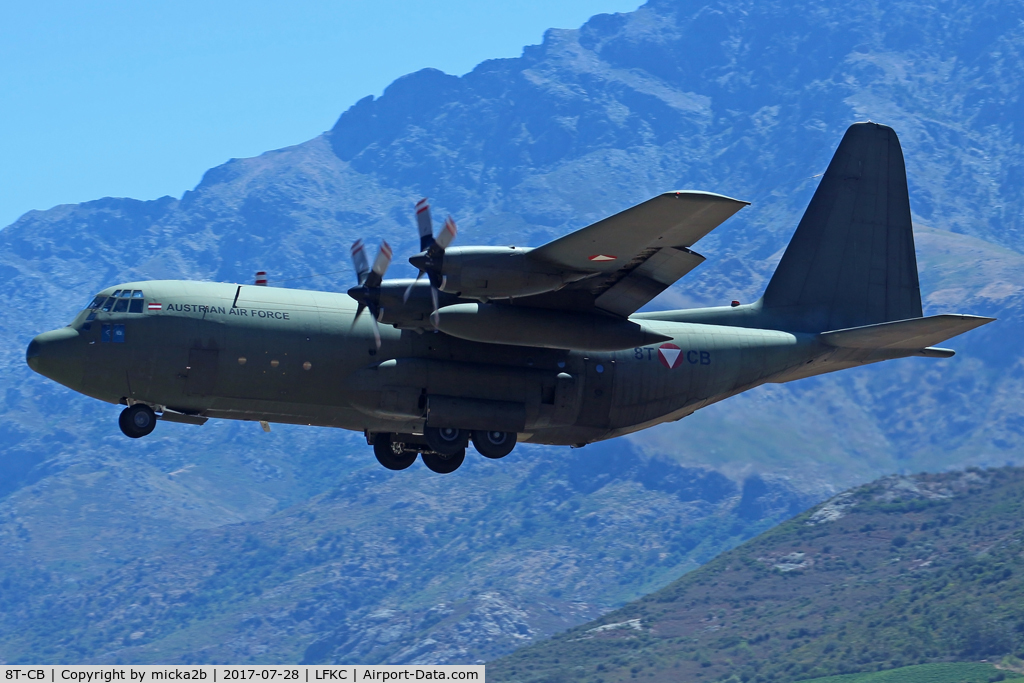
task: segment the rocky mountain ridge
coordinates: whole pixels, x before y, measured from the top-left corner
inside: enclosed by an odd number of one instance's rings
[[[24,349],[33,334],[62,325],[100,289],[116,282],[156,277],[248,281],[256,269],[270,270],[272,284],[338,290],[351,286],[348,247],[355,238],[387,238],[402,256],[416,250],[411,204],[425,194],[460,223],[460,243],[537,245],[670,188],[705,188],[754,202],[697,245],[709,261],[659,298],[654,307],[715,304],[758,296],[847,124],[867,117],[896,127],[907,159],[926,311],[995,315],[1000,321],[954,341],[958,355],[949,361],[907,360],[750,392],[676,422],[576,454],[564,449],[530,449],[505,462],[499,490],[542,515],[537,528],[555,527],[560,499],[553,478],[529,476],[545,464],[562,477],[573,458],[611,458],[593,495],[630,489],[621,513],[629,530],[620,553],[635,559],[676,538],[650,506],[676,494],[642,484],[648,461],[677,478],[710,470],[732,483],[728,500],[680,516],[681,535],[727,518],[712,536],[721,550],[817,499],[888,472],[1020,462],[1024,438],[1021,292],[1024,273],[1021,91],[1022,6],[1005,0],[967,7],[953,2],[866,4],[721,1],[711,4],[658,0],[628,14],[595,17],[578,31],[555,30],[517,59],[489,61],[461,79],[426,69],[398,80],[380,97],[363,100],[314,141],[212,168],[192,192],[148,202],[109,198],[27,214],[0,232],[0,274],[10,311],[0,318],[0,439],[0,536],[9,547],[0,574],[23,588],[0,624],[0,658],[12,658],[45,641],[53,659],[143,655],[157,637],[113,627],[89,643],[68,631],[49,631],[35,616],[54,606],[99,604],[127,611],[150,594],[175,594],[177,575],[144,567],[149,556],[192,557],[189,538],[224,537],[231,548],[245,528],[259,543],[291,552],[314,541],[303,525],[282,523],[356,481],[366,487],[362,511],[378,520],[332,546],[341,553],[384,536],[402,550],[404,516],[396,516],[383,492],[434,496],[437,484],[417,470],[400,483],[381,477],[359,435],[276,426],[269,436],[250,424],[212,422],[203,427],[164,424],[149,438],[130,443],[116,431],[116,411],[33,376],[23,362]],[[670,581],[713,555],[682,543],[666,565],[646,559],[632,570],[595,560],[583,540],[537,533],[535,555],[553,558],[564,549],[582,568],[557,588],[587,604],[576,611],[564,597],[557,617],[541,617],[552,600],[543,584],[502,593],[503,571],[488,543],[473,548],[468,556],[486,567],[475,603],[454,588],[467,569],[444,564],[453,577],[427,599],[402,572],[394,579],[410,602],[388,603],[384,588],[359,615],[395,610],[380,632],[403,633],[451,608],[452,615],[364,656],[384,661],[483,610],[480,624],[504,624],[501,637],[467,636],[457,657],[440,645],[414,656],[433,661],[494,656],[518,643],[518,618],[528,625],[527,641],[586,619]],[[338,615],[296,620],[281,631],[245,598],[211,595],[209,586],[195,593],[226,610],[218,621],[192,601],[175,608],[186,620],[160,636],[162,652],[184,657],[193,636],[219,643],[258,614],[262,624],[223,657],[332,657],[344,652],[348,622]],[[296,588],[271,613],[301,613],[318,584],[289,583],[296,568],[283,559],[278,580]],[[483,472],[467,468],[455,487],[487,491]],[[243,565],[215,570],[242,586],[256,581]],[[745,508],[743,492],[759,480],[770,485]],[[459,493],[456,504],[469,511],[483,493]],[[615,589],[587,588],[592,571]],[[425,533],[422,547],[436,551],[443,541]],[[287,631],[288,653],[269,646]],[[397,257],[393,275],[413,274]]]

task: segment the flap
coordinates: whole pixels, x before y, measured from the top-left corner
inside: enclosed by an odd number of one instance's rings
[[[689,247],[749,203],[716,194],[692,191],[677,191],[663,194],[535,249],[530,252],[530,258],[538,258],[566,269],[578,272],[613,272],[628,264],[644,250],[668,247]]]
[[[628,316],[650,301],[705,260],[703,256],[684,248],[667,247],[659,250],[595,299],[595,305],[604,310],[623,316]]]
[[[957,314],[943,314],[932,316],[877,324],[822,333],[818,336],[822,342],[831,346],[847,348],[863,348],[922,349],[986,324],[995,320],[994,318]]]

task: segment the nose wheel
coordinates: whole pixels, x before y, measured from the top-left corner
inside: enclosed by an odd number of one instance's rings
[[[141,438],[151,433],[155,427],[156,420],[156,416],[154,412],[150,407],[143,404],[136,404],[123,410],[119,417],[119,426],[122,432],[130,438]]]

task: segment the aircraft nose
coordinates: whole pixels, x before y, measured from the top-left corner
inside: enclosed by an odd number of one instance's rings
[[[31,369],[38,373],[59,381],[65,367],[69,362],[74,360],[70,347],[79,337],[78,330],[68,327],[39,334],[31,341],[26,351],[26,360]]]

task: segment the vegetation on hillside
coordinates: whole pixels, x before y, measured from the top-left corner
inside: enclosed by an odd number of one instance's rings
[[[374,462],[344,475],[328,492],[263,520],[200,530],[96,576],[67,583],[71,570],[59,563],[0,562],[0,662],[211,662],[215,663],[477,661],[505,654],[529,641],[586,621],[657,588],[810,505],[811,501],[783,485],[751,477],[743,488],[714,470],[687,468],[631,452],[624,441],[549,456],[542,450],[524,446],[498,464],[473,455],[454,478],[429,475],[421,463],[402,473],[385,472]],[[56,523],[43,515],[53,508],[37,507],[31,529],[51,529]],[[9,533],[6,546],[18,550],[26,543]],[[14,498],[26,508],[32,500],[20,493]],[[33,542],[40,546],[49,537],[39,532]]]
[[[1024,653],[1024,469],[1004,468],[994,470],[887,478],[840,495],[720,557],[664,589],[591,623],[524,649],[488,667],[492,680],[524,682],[566,680],[606,682],[635,679],[764,682],[794,681],[830,675],[882,670],[929,662],[983,660]]]
[[[1020,674],[998,668],[991,663],[933,663],[898,668],[876,672],[832,676],[810,680],[802,683],[994,683],[998,681],[1016,682],[1024,680]]]

